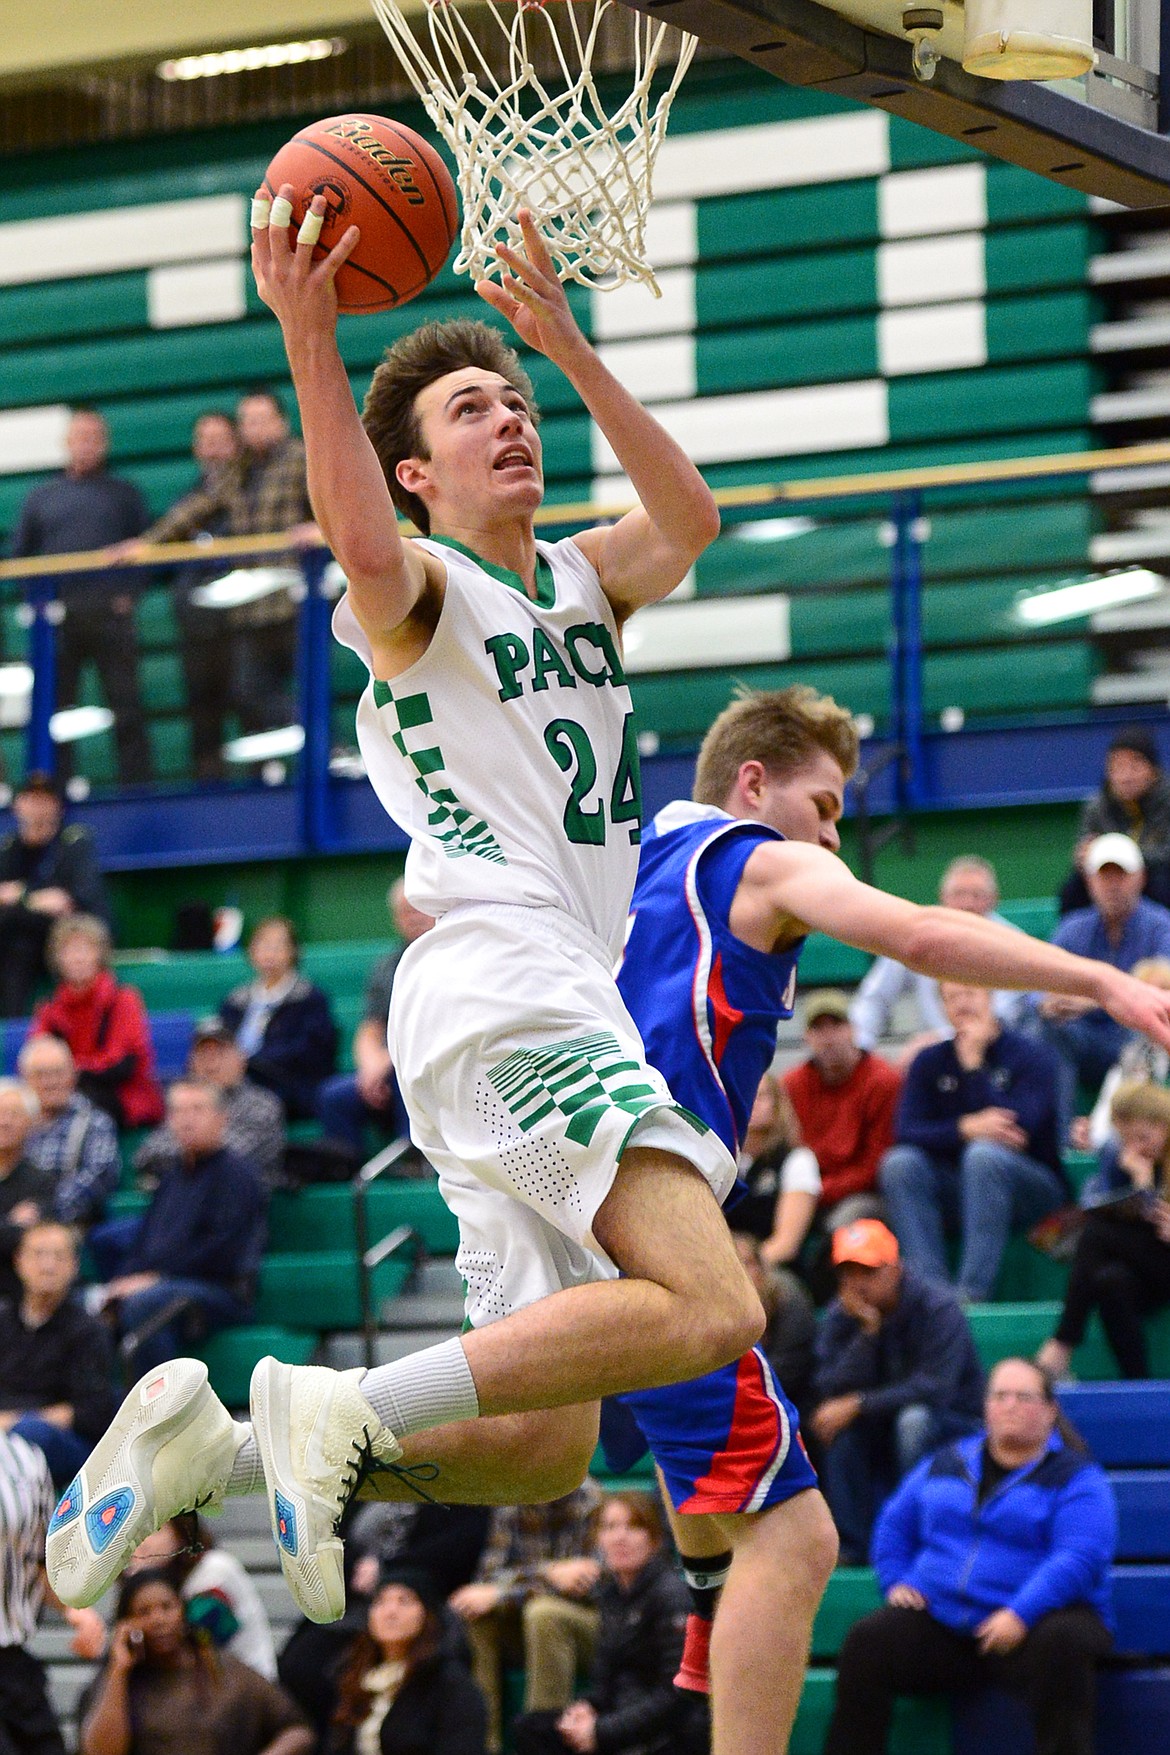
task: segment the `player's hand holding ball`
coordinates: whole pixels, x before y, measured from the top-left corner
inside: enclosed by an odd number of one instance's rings
[[[293,185],[283,184],[270,205],[263,191],[258,192],[252,207],[252,266],[260,296],[273,311],[285,331],[334,333],[338,311],[335,276],[360,239],[358,227],[350,225],[325,259],[314,263],[314,252],[321,227],[312,220],[324,221],[326,203],[323,195],[314,196],[295,241],[291,235]]]

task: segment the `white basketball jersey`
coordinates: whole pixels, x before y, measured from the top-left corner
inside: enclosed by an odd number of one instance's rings
[[[641,804],[637,747],[615,616],[594,569],[571,539],[538,546],[537,597],[530,600],[518,575],[484,562],[450,540],[419,539],[447,568],[443,608],[427,652],[391,684],[371,678],[356,711],[358,741],[371,783],[384,808],[412,839],[405,872],[407,896],[416,907],[436,918],[460,901],[502,902],[563,910],[598,936],[617,959],[637,867]],[[344,596],[333,613],[334,634],[371,666],[371,648]]]

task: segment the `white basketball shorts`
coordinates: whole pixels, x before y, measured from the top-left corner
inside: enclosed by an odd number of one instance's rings
[[[404,954],[395,977],[388,1043],[416,1145],[435,1167],[444,1199],[460,1224],[458,1267],[467,1285],[467,1316],[473,1326],[485,1325],[562,1288],[614,1276],[617,1270],[594,1242],[592,1223],[614,1180],[622,1153],[632,1143],[672,1152],[696,1166],[721,1203],[735,1181],[735,1163],[717,1135],[674,1102],[663,1077],[647,1065],[641,1040],[613,981],[608,951],[587,929],[555,910],[477,903],[456,906]]]

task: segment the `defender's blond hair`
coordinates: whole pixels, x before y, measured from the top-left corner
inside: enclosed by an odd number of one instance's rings
[[[397,465],[408,457],[429,458],[416,409],[417,395],[434,381],[464,367],[476,367],[500,375],[525,399],[534,424],[540,422],[532,385],[517,353],[496,329],[481,320],[461,319],[427,323],[403,336],[388,349],[374,373],[363,406],[362,421],[380,463],[395,506],[425,535],[430,531],[429,513],[420,498],[404,489],[396,478]]]
[[[721,807],[725,806],[744,762],[759,761],[771,775],[784,779],[808,765],[820,750],[832,756],[848,780],[857,768],[860,739],[852,715],[830,697],[799,683],[774,692],[744,692],[719,715],[704,738],[697,761],[694,791],[695,801]]]

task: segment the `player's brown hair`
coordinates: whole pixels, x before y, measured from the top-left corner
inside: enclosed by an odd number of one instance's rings
[[[395,506],[424,534],[429,533],[429,515],[423,502],[400,485],[395,474],[398,463],[409,457],[428,458],[416,409],[416,396],[432,382],[452,372],[470,366],[497,373],[525,398],[533,422],[540,421],[532,384],[516,352],[496,329],[481,320],[458,319],[427,323],[397,340],[385,353],[372,378],[363,406],[362,421],[382,468]]]
[[[847,780],[856,770],[859,753],[859,736],[851,714],[832,699],[808,686],[799,684],[771,692],[743,691],[717,718],[704,738],[698,757],[693,795],[696,801],[723,808],[731,793],[743,763],[758,760],[770,774],[785,778],[807,765],[818,751],[825,751],[836,760]]]

